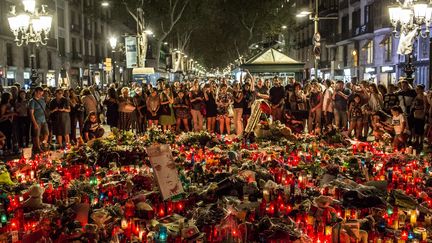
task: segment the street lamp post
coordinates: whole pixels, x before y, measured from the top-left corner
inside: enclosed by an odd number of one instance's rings
[[[319,17],[319,0],[315,0],[315,11],[313,17],[311,11],[303,11],[296,15],[296,17],[302,18],[303,17],[309,16],[309,20],[312,20],[314,23],[314,32],[313,41],[314,49],[313,51],[315,55],[314,64],[314,70],[315,78],[318,78],[318,63],[320,59],[321,47],[320,43],[321,39],[321,37],[319,33],[319,21],[322,20],[338,20],[338,17]]]
[[[15,38],[14,40],[17,46],[27,45],[31,45],[31,50],[32,52],[30,56],[31,60],[31,86],[36,86],[38,77],[37,71],[35,65],[35,47],[41,45],[47,45],[48,41],[48,35],[50,31],[52,22],[52,16],[46,11],[47,5],[42,5],[37,9],[35,0],[22,0],[22,4],[24,7],[24,11],[20,13],[17,13],[15,4],[12,6],[8,18],[9,27],[13,33]]]
[[[392,6],[389,7],[389,17],[394,29],[393,32],[395,37],[400,39],[398,50],[398,54],[407,56],[407,62],[404,69],[407,81],[411,84],[413,84],[413,73],[415,72],[415,68],[412,62],[413,43],[417,37],[427,38],[430,37],[430,30],[432,19],[432,5],[419,1],[414,2],[414,0],[405,0],[403,4],[398,1],[398,5]],[[432,63],[431,56],[432,49],[430,49],[429,68],[429,89],[431,88],[432,72]],[[429,38],[429,44],[432,48],[431,40]],[[424,33],[422,30],[424,25]]]
[[[113,37],[110,37],[109,40],[110,45],[112,49],[112,78],[112,82],[114,83],[116,82],[115,69],[116,71],[115,54],[116,50],[115,49],[117,45],[117,38]]]

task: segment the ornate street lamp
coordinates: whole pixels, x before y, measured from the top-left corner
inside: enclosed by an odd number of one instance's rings
[[[117,44],[117,38],[115,37],[110,37],[109,40],[110,45],[112,49],[112,63],[113,67],[112,72],[112,82],[114,83],[116,82],[115,69],[116,71],[115,55]]]
[[[9,26],[15,37],[15,41],[18,46],[22,46],[24,44],[28,45],[29,43],[33,43],[37,45],[46,45],[48,40],[48,35],[50,31],[52,22],[52,16],[48,14],[46,10],[47,6],[45,5],[41,5],[40,9],[36,8],[36,4],[35,0],[23,0],[22,2],[24,6],[24,12],[20,13],[16,13],[16,6],[11,7],[10,15],[8,19]]]
[[[404,69],[408,82],[413,83],[413,78],[412,76],[415,71],[415,67],[412,63],[412,58],[413,46],[415,39],[419,37],[426,38],[430,37],[430,30],[432,18],[432,5],[428,4],[429,1],[424,1],[404,0],[406,1],[397,0],[398,5],[390,6],[389,9],[389,17],[394,29],[393,32],[395,37],[400,39],[398,50],[398,54],[407,56],[408,58],[407,63]],[[432,72],[430,72],[428,77],[432,77]],[[432,65],[429,63],[430,69]],[[431,57],[429,61],[431,64]],[[429,86],[431,81],[429,79]]]
[[[24,7],[24,11],[20,13],[16,13],[16,7],[14,4],[11,8],[8,19],[9,26],[14,35],[17,46],[27,45],[31,44],[32,46],[31,62],[32,74],[31,78],[32,86],[36,85],[36,81],[38,77],[35,67],[35,60],[34,47],[41,45],[46,45],[48,41],[48,35],[51,29],[52,20],[52,16],[46,11],[47,5],[41,5],[40,8],[36,8],[36,0],[21,0]]]

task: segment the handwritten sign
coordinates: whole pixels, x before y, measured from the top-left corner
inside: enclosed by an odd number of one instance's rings
[[[32,148],[23,148],[22,153],[23,153],[23,157],[26,159],[31,159],[32,155]]]
[[[152,167],[154,172],[162,195],[164,200],[168,199],[184,192],[181,182],[179,178],[170,147],[164,143],[163,145],[156,145],[146,148],[149,156]]]

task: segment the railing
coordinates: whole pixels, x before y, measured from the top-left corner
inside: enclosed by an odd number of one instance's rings
[[[374,23],[370,22],[366,24],[361,26],[355,27],[353,27],[352,32],[352,36],[357,36],[362,35],[368,33],[373,33],[374,27],[373,29],[373,24]]]
[[[80,33],[81,33],[81,26],[75,24],[71,24],[70,29],[71,32]]]
[[[349,7],[349,3],[348,0],[342,0],[344,1],[340,1],[339,4],[339,9],[341,10]]]

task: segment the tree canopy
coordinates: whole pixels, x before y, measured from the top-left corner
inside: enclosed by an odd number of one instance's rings
[[[293,22],[291,4],[289,0],[171,0],[123,0],[123,7],[125,2],[130,9],[142,8],[144,12],[145,25],[152,29],[160,43],[167,41],[176,48],[183,48],[187,54],[208,67],[223,67],[240,56],[250,54],[250,45],[290,30],[280,28],[282,24],[291,27]],[[124,17],[127,15],[119,15]]]

